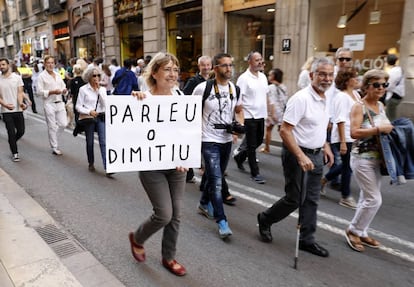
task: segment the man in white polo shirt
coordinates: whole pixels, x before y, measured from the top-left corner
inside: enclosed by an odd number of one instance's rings
[[[324,94],[331,86],[334,76],[334,64],[329,58],[320,58],[313,62],[310,75],[312,80],[311,85],[299,91],[288,101],[284,115],[280,133],[283,142],[282,155],[282,161],[285,179],[285,191],[286,195],[263,212],[258,214],[259,231],[262,241],[267,242],[272,242],[271,225],[282,220],[300,206],[300,221],[301,225],[299,245],[299,249],[303,250],[322,257],[329,257],[328,251],[315,242],[314,235],[316,228],[318,203],[320,195],[320,182],[325,161],[331,166],[333,162],[333,155],[329,145],[326,141],[326,133],[329,121],[329,101]]]
[[[265,180],[260,174],[258,165],[256,159],[256,149],[262,144],[264,135],[264,123],[267,116],[267,98],[268,84],[267,77],[263,74],[264,62],[261,54],[256,51],[251,51],[247,57],[249,66],[245,72],[241,74],[237,81],[237,84],[240,88],[240,92],[243,108],[244,123],[246,131],[245,137],[246,145],[246,149],[240,148],[234,158],[240,170],[244,170],[243,163],[247,157],[250,169],[251,179],[260,184],[264,184]]]

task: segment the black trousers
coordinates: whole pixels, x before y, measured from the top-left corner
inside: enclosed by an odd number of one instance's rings
[[[11,152],[14,154],[18,153],[17,145],[17,141],[24,135],[25,129],[25,125],[24,121],[23,112],[13,112],[9,113],[3,113],[3,120],[5,123],[8,135],[8,140]]]
[[[251,175],[254,176],[260,174],[258,165],[256,161],[256,149],[263,143],[264,133],[264,124],[265,122],[263,118],[261,119],[245,119],[244,123],[246,134],[245,132],[246,149],[241,149],[239,153],[235,156],[239,162],[244,162],[247,157],[249,165]]]
[[[285,218],[299,207],[301,198],[302,202],[299,213],[301,225],[300,236],[300,241],[306,244],[311,244],[315,242],[314,235],[317,225],[317,211],[320,194],[320,182],[323,170],[323,151],[316,154],[304,152],[316,166],[313,170],[307,172],[306,179],[302,188],[301,178],[304,176],[301,168],[297,161],[296,157],[290,151],[283,147],[282,152],[282,161],[285,180],[285,196],[283,197],[262,213],[263,222],[269,225],[276,223]]]
[[[32,105],[31,107],[33,112],[37,112],[35,100],[33,91],[32,86],[32,80],[24,79],[23,78],[24,88],[24,92],[26,92],[28,94],[29,98],[32,103]]]

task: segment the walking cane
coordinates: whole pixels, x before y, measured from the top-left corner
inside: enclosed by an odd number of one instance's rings
[[[301,183],[299,197],[298,217],[297,227],[296,244],[295,250],[294,265],[294,269],[297,269],[298,258],[299,250],[300,228],[301,230],[301,209],[306,194],[306,190],[307,172],[302,171],[301,179]]]

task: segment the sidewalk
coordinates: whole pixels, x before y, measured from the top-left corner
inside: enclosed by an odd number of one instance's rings
[[[0,287],[7,287],[89,287],[120,287],[124,286],[102,265],[96,259],[93,255],[82,247],[71,235],[66,233],[40,205],[34,200],[0,168]]]

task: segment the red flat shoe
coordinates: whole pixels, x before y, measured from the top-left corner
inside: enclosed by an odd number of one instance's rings
[[[144,262],[146,258],[145,253],[144,247],[143,246],[136,243],[134,239],[134,233],[132,232],[130,233],[129,234],[129,239],[131,246],[131,251],[134,258],[139,262]],[[137,252],[139,249],[140,253]]]
[[[162,260],[162,265],[168,270],[172,273],[177,276],[183,276],[186,274],[186,270],[184,266],[179,263],[174,259],[169,262],[167,260],[163,259]]]

